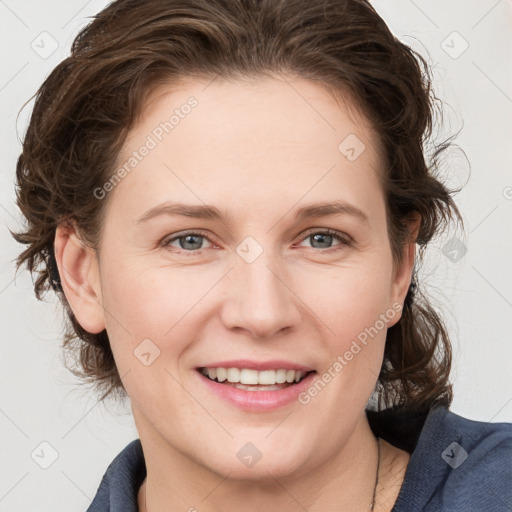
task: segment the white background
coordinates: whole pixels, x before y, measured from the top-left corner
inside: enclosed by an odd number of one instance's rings
[[[432,245],[421,280],[447,319],[454,348],[453,379],[455,395],[452,411],[477,421],[512,421],[511,341],[509,323],[512,316],[512,174],[511,170],[512,120],[512,2],[508,0],[381,0],[372,2],[395,34],[423,54],[434,67],[436,93],[447,103],[444,133],[452,133],[464,126],[457,141],[468,157],[469,165],[460,151],[451,151],[444,170],[450,186],[468,183],[455,199],[466,221],[466,234],[449,233]],[[74,35],[107,3],[101,0],[18,1],[0,0],[0,40],[2,51],[0,83],[1,176],[0,199],[0,250],[1,352],[0,413],[1,444],[0,511],[66,511],[87,509],[108,464],[127,443],[137,437],[129,408],[98,404],[93,393],[80,386],[62,364],[60,344],[63,314],[51,293],[43,303],[35,300],[30,276],[25,270],[14,280],[13,260],[21,249],[10,236],[7,228],[15,229],[21,218],[14,202],[14,179],[15,165],[31,104],[17,118],[17,114],[54,66],[67,55]],[[457,263],[444,256],[443,247],[454,234],[467,246],[467,252]],[[59,44],[53,54],[43,59],[30,45],[40,42],[44,30]],[[50,444],[59,456],[48,469],[43,469],[30,457],[33,450],[51,457],[52,449],[39,446],[42,441]],[[466,41],[469,47],[457,57]]]

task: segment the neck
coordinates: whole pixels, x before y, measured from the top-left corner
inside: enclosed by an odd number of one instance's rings
[[[374,495],[378,462],[378,445],[364,414],[343,446],[339,446],[336,452],[327,454],[315,465],[306,463],[290,474],[281,475],[277,478],[269,471],[261,471],[255,479],[229,478],[229,469],[223,473],[213,471],[175,450],[148,429],[144,423],[136,420],[144,451],[147,470],[147,478],[141,487],[138,497],[139,511],[152,512],[160,510],[192,510],[190,505],[203,503],[200,511],[217,512],[234,512],[245,508],[249,501],[254,508],[261,508],[271,512],[281,512],[297,508],[298,504],[310,512],[327,510],[334,502],[341,511],[370,511]],[[381,460],[385,464],[387,456],[386,451],[387,442],[381,446]]]

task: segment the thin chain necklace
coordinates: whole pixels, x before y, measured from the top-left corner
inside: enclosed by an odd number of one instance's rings
[[[379,479],[379,473],[381,456],[380,447],[380,437],[377,437],[378,457],[378,462],[377,466],[375,484],[373,492],[372,502],[370,507],[370,511],[373,512],[374,510],[375,505],[377,488]]]
[[[372,502],[369,508],[370,511],[373,512],[375,507],[376,495],[379,478],[379,473],[381,456],[380,447],[380,437],[376,437],[377,441],[378,455],[378,460],[376,474],[375,485],[373,491]],[[147,508],[146,497],[146,482],[144,482],[144,512],[148,512]]]

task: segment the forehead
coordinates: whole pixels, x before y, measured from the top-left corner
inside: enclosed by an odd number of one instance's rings
[[[262,208],[285,201],[290,207],[307,195],[308,200],[335,200],[341,190],[345,199],[371,203],[379,186],[377,173],[382,172],[380,142],[370,123],[348,95],[335,95],[316,82],[287,76],[280,78],[263,78],[247,80],[227,80],[219,78],[207,81],[182,79],[178,84],[160,86],[149,95],[136,125],[130,132],[118,160],[118,166],[129,161],[134,152],[151,142],[151,149],[134,167],[134,172],[116,188],[137,196],[145,204],[171,199],[215,204],[220,199],[225,210],[230,204],[243,207],[248,199]]]
[[[351,130],[382,156],[381,142],[368,119],[348,89],[337,89],[326,84],[290,75],[248,77],[237,79],[228,79],[220,77],[209,79],[195,80],[189,77],[181,77],[175,83],[163,84],[152,89],[141,108],[138,124],[131,130],[131,136],[141,131],[149,132],[152,123],[156,129],[155,122],[165,123],[173,118],[171,130],[190,123],[181,123],[192,110],[186,104],[193,100],[198,108],[194,107],[192,121],[197,136],[204,140],[228,134],[233,144],[251,129],[253,138],[260,134],[258,128],[263,127],[267,137],[264,141],[268,143],[272,136],[277,135],[276,144],[282,144],[287,139],[317,146],[323,142],[325,146],[336,146],[343,133]],[[223,130],[211,130],[219,127]]]

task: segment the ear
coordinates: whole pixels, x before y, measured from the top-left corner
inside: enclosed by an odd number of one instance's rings
[[[105,329],[105,318],[102,303],[101,290],[98,261],[94,249],[88,246],[80,239],[75,224],[61,223],[56,230],[54,245],[55,256],[63,291],[70,306],[77,320],[83,329],[91,333],[99,333]]]
[[[400,264],[394,267],[393,279],[390,298],[391,302],[391,306],[398,304],[400,305],[400,310],[403,308],[404,302],[411,283],[413,269],[415,260],[416,246],[416,242],[421,220],[420,214],[414,212],[406,219],[408,232],[408,239],[402,249],[402,260]],[[390,327],[399,321],[401,315],[396,317],[394,321],[388,323],[388,327]]]

